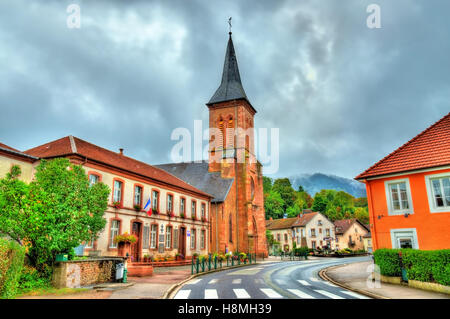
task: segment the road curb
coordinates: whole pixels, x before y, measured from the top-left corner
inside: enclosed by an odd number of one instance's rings
[[[172,296],[170,295],[175,295],[181,287],[183,285],[188,281],[194,278],[204,275],[216,272],[223,271],[231,269],[244,267],[249,266],[262,264],[257,262],[258,263],[250,264],[237,265],[219,269],[216,269],[205,272],[194,274],[178,283],[174,284],[164,293],[162,297],[158,298],[159,299],[172,299],[168,297]]]
[[[355,288],[352,287],[337,281],[331,278],[327,275],[327,271],[329,270],[338,268],[346,266],[348,264],[344,264],[344,265],[333,266],[325,268],[319,271],[319,276],[323,279],[332,283],[338,286],[351,291],[376,299],[391,299],[391,298],[376,294],[368,291]]]

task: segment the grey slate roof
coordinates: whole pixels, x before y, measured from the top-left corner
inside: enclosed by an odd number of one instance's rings
[[[222,178],[220,172],[208,172],[209,164],[204,161],[200,163],[191,162],[185,163],[173,163],[169,164],[153,165],[154,166],[164,170],[173,175],[181,179],[187,183],[205,192],[214,196],[212,203],[218,203],[223,202],[226,198],[229,191],[234,180],[233,178]]]
[[[240,99],[244,99],[251,105],[247,97],[241,82],[241,80],[237,60],[232,39],[230,35],[226,51],[221,84],[207,104],[210,105],[216,103]]]

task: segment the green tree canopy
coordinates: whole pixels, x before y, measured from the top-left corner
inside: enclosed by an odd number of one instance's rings
[[[0,181],[0,231],[23,245],[27,247],[27,254],[32,265],[42,272],[47,271],[54,261],[56,254],[69,252],[82,242],[96,237],[106,224],[103,214],[107,207],[107,202],[110,190],[105,184],[97,183],[90,187],[88,178],[81,166],[71,164],[68,159],[60,158],[49,161],[42,160],[36,170],[35,179],[28,185],[18,180],[17,170],[13,171]]]
[[[274,191],[280,194],[284,202],[283,209],[285,211],[286,211],[288,207],[293,206],[296,198],[295,191],[292,186],[290,180],[287,178],[280,178],[275,180],[272,187],[272,191]]]
[[[264,176],[263,177],[263,193],[266,194],[270,192],[272,188],[272,186],[273,180],[271,178]]]
[[[269,192],[269,193],[264,195],[265,199],[264,201],[264,205],[266,217],[266,219],[270,219],[271,216],[274,219],[282,218],[284,214],[284,202],[280,194],[274,191]]]

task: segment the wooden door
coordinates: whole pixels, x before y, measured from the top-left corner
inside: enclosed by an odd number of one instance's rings
[[[185,259],[186,255],[186,231],[184,227],[180,227],[179,234],[179,246],[178,250],[180,254],[182,254]]]
[[[141,223],[135,222],[133,222],[132,227],[132,234],[136,236],[137,240],[135,243],[131,245],[131,251],[132,261],[136,262],[140,260],[140,242],[141,240],[140,236],[141,230]]]

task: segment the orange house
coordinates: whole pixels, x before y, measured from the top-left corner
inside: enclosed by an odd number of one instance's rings
[[[355,179],[365,183],[367,192],[373,245],[373,249],[386,248],[412,248],[425,250],[442,249],[450,249],[450,113],[399,148],[356,177]]]

